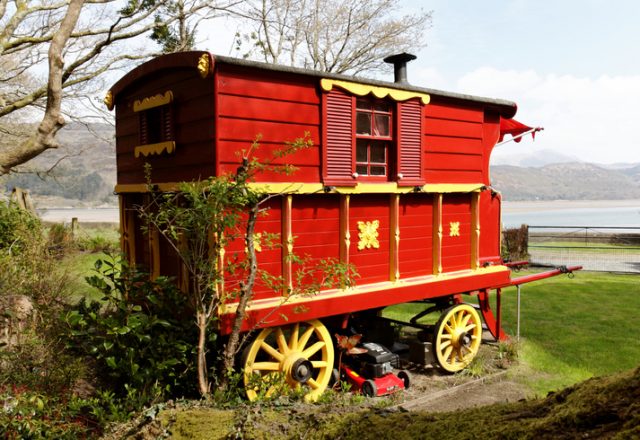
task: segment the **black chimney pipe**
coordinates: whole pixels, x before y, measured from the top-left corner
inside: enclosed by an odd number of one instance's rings
[[[397,83],[408,84],[407,75],[407,68],[406,66],[407,62],[414,60],[417,58],[415,55],[407,53],[401,53],[386,57],[383,61],[394,65],[394,81]]]

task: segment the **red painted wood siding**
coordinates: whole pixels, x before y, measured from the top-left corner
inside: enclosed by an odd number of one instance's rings
[[[331,259],[335,262],[339,262],[339,244],[340,230],[339,207],[339,195],[297,195],[293,197],[292,208],[292,217],[291,228],[294,239],[293,253],[298,257],[303,258],[304,266],[292,265],[293,282],[296,283],[297,276],[303,272],[314,268],[319,259]],[[312,275],[318,276],[317,272]],[[307,282],[312,281],[306,278]]]
[[[398,104],[399,119],[399,130],[398,149],[399,153],[398,162],[399,163],[398,172],[402,174],[402,178],[397,180],[400,185],[417,185],[424,184],[424,180],[422,177],[422,166],[423,158],[421,141],[422,137],[421,125],[422,121],[422,105],[419,100],[416,99]]]
[[[265,239],[255,241],[261,245],[261,250],[255,252],[259,270],[264,271],[275,277],[282,277],[281,221],[282,215],[282,203],[280,198],[275,198],[265,203],[263,212],[259,217],[254,230],[256,234],[275,234],[274,239],[270,247]],[[237,263],[245,261],[246,255],[246,248],[244,240],[245,222],[241,223],[235,232],[236,238],[226,246],[224,258],[225,262],[225,269],[229,268],[228,263]],[[239,283],[247,280],[248,271],[238,265],[232,273],[227,272],[225,276],[225,290],[227,294],[239,288]],[[275,292],[258,277],[254,289],[254,299],[268,298],[281,295],[280,291]]]
[[[500,253],[501,217],[501,201],[500,196],[497,192],[492,195],[492,191],[488,190],[481,193],[479,206],[480,210],[480,242],[479,251],[480,265],[482,266],[486,263],[498,264],[501,260]]]
[[[260,148],[251,153],[264,162],[273,159],[274,150],[283,148],[286,143],[309,134],[314,146],[275,161],[274,164],[287,164],[295,166],[299,169],[291,176],[275,172],[263,172],[255,180],[277,182],[283,181],[316,182],[320,181],[320,98],[317,89],[317,79],[271,72],[220,64],[217,69],[216,77],[218,110],[217,132],[218,167],[221,174],[235,172],[241,160],[238,154],[243,150],[249,150],[253,141],[259,137]]]
[[[355,265],[360,276],[356,280],[356,284],[364,284],[389,280],[390,247],[389,238],[389,203],[389,195],[384,195],[365,194],[351,196],[349,225],[350,237],[350,262]],[[378,235],[379,248],[358,250],[359,234],[358,221],[369,222],[379,220]]]
[[[442,215],[442,227],[443,231],[442,244],[442,264],[443,272],[471,269],[471,194],[446,194],[443,196]],[[459,236],[451,236],[452,223],[459,222]]]
[[[433,274],[433,194],[407,194],[400,197],[400,213],[399,217],[400,231],[399,259],[400,277],[404,278],[416,276],[428,275]]]
[[[135,82],[116,96],[116,135],[117,179],[119,184],[145,183],[143,167],[146,161],[151,164],[153,181],[157,183],[166,182],[187,181],[207,178],[215,173],[214,162],[213,83],[211,79],[202,79],[194,68],[186,69],[165,69],[159,74],[150,75]],[[163,93],[169,90],[173,92],[174,100],[172,104],[173,128],[176,145],[176,153],[134,158],[134,148],[140,144],[139,114],[133,111],[133,101]]]
[[[446,103],[432,102],[424,107],[423,133],[424,171],[427,183],[479,183],[484,181],[483,176],[484,158],[483,129],[484,113],[482,108],[464,107]]]

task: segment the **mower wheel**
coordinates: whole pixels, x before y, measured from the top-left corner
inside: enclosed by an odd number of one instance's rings
[[[369,397],[375,397],[377,394],[377,387],[375,383],[371,380],[366,380],[362,385],[361,390],[363,395]]]
[[[410,387],[410,382],[411,382],[409,373],[405,370],[402,370],[397,373],[398,378],[402,380],[404,385],[404,388],[407,389]]]

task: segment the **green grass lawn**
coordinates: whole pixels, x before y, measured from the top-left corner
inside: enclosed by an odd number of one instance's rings
[[[537,393],[541,394],[566,386],[595,375],[603,375],[640,366],[639,318],[640,304],[640,276],[585,272],[577,272],[572,280],[563,275],[521,286],[521,340],[519,344],[520,367],[514,373]],[[516,288],[503,289],[503,325],[506,331],[515,337],[516,329]],[[403,304],[386,310],[385,316],[397,319],[408,319],[420,310],[421,305]]]

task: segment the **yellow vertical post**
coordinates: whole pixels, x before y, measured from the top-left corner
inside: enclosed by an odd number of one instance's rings
[[[292,262],[291,258],[293,251],[292,218],[292,195],[286,195],[283,199],[281,224],[282,226],[281,236],[282,244],[282,263],[284,283],[283,287],[284,291],[283,294],[288,294],[293,288]]]
[[[400,199],[400,194],[391,194],[390,197],[390,280],[395,281],[400,278],[399,269],[399,253],[400,231],[399,223],[400,205],[399,201]]]
[[[433,219],[433,274],[438,275],[442,273],[442,239],[443,235],[442,218],[442,214],[443,194],[434,194]]]
[[[340,262],[346,264],[350,263],[349,262],[350,234],[349,227],[349,215],[350,195],[344,195],[340,195],[340,257]]]
[[[471,269],[474,270],[480,267],[479,258],[480,230],[479,204],[481,192],[475,192],[471,194]]]

